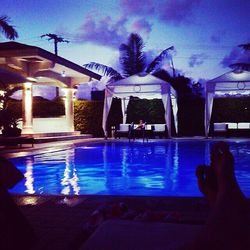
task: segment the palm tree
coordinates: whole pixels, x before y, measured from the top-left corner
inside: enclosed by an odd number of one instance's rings
[[[105,65],[94,62],[88,64],[82,65],[85,67],[90,69],[94,69],[98,71],[101,71],[103,75],[109,77],[108,82],[115,81],[119,80],[138,73],[144,72],[153,74],[161,69],[162,64],[166,59],[170,59],[173,66],[169,50],[173,50],[175,48],[172,46],[161,52],[147,67],[146,62],[146,57],[143,51],[144,45],[143,41],[140,35],[133,33],[129,37],[127,43],[121,44],[119,48],[120,54],[121,73],[118,72],[112,68]]]
[[[129,36],[127,44],[124,43],[120,45],[119,52],[120,50],[120,63],[122,66],[122,75],[123,77],[127,77],[141,72],[145,69],[145,56],[143,52],[143,50],[144,46],[142,38],[137,34],[133,33]]]
[[[14,39],[18,38],[18,34],[14,27],[10,24],[10,20],[8,16],[2,15],[4,16],[0,16],[0,29],[1,33],[3,33],[6,38],[12,40],[16,40]]]
[[[243,62],[239,62],[237,63],[231,64],[230,67],[236,70],[250,70],[250,63]],[[237,46],[241,48],[245,51],[246,51],[250,52],[250,43],[246,43],[248,44],[241,44]]]

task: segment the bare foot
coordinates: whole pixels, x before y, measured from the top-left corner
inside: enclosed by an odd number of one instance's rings
[[[201,165],[197,167],[196,172],[197,179],[199,188],[200,190],[204,195],[208,202],[211,207],[213,207],[216,201],[217,193],[217,180],[215,175],[210,167],[206,165]]]
[[[214,206],[218,198],[222,196],[236,194],[236,196],[243,196],[243,195],[238,185],[234,172],[234,159],[231,153],[227,144],[223,142],[215,143],[211,149],[211,162],[210,166],[202,165],[198,166],[196,170],[196,174],[200,191],[204,194],[205,197],[208,201],[211,207]]]
[[[236,179],[234,172],[234,159],[227,144],[223,142],[218,142],[211,148],[211,162],[210,166],[198,166],[196,172],[199,187],[201,191],[205,196],[212,208],[210,215],[200,235],[194,243],[191,249],[207,249],[212,250],[216,249],[225,250],[243,250],[250,249],[248,238],[248,217],[247,200],[241,191]]]

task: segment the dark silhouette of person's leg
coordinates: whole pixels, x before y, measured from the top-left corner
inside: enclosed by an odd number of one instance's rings
[[[219,142],[214,145],[211,150],[211,162],[210,166],[198,166],[196,172],[199,188],[204,195],[211,207],[211,213],[203,230],[198,238],[191,247],[191,249],[209,249],[213,250],[217,249],[224,250],[245,250],[250,249],[248,239],[249,232],[248,223],[248,212],[247,199],[241,191],[235,176],[234,169],[234,159],[227,144],[223,142]]]
[[[25,217],[8,192],[7,188],[0,182],[0,249],[7,250],[26,249],[31,249],[34,245],[36,238],[33,230],[27,219]],[[5,167],[7,165],[12,163],[2,158],[0,161],[0,167]]]

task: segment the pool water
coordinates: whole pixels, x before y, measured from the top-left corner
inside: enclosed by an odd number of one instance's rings
[[[11,192],[15,193],[38,194],[53,194],[74,195],[87,194],[110,195],[131,195],[154,196],[202,196],[198,189],[195,174],[195,169],[198,164],[208,164],[210,148],[213,142],[208,140],[200,141],[174,140],[154,141],[147,142],[137,141],[133,142],[123,141],[117,142],[107,141],[96,143],[87,144],[73,148],[66,148],[64,150],[24,157],[10,159],[25,175],[25,179],[14,187]],[[250,141],[230,141],[230,148],[236,160],[236,175],[243,192],[250,198],[250,169],[249,165],[250,147]]]

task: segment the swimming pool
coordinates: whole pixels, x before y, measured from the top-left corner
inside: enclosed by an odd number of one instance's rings
[[[133,142],[123,141],[106,141],[87,144],[73,148],[67,148],[62,150],[30,156],[10,159],[25,175],[25,179],[14,187],[10,192],[14,193],[41,194],[53,194],[74,195],[87,194],[110,195],[132,195],[155,196],[201,196],[196,183],[195,170],[198,164],[209,163],[209,151],[210,147],[213,142],[208,140],[195,141],[179,140],[146,141],[145,143],[138,141]],[[250,198],[250,169],[249,165],[250,147],[250,141],[229,141],[230,147],[236,160],[236,175],[242,189],[245,194]]]

